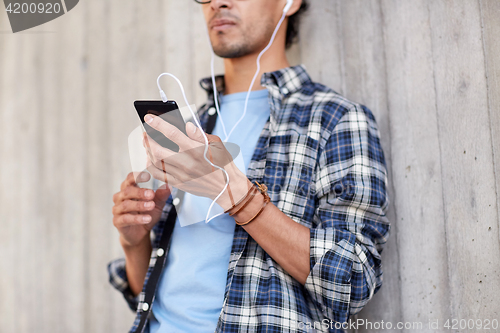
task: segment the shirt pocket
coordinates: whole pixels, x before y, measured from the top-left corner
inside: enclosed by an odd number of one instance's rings
[[[265,175],[267,179],[271,184],[271,190],[276,199],[275,205],[284,213],[296,221],[301,222],[310,223],[306,209],[314,207],[315,187],[315,167],[317,159],[317,141],[306,135],[288,135],[273,139],[276,143],[280,143],[277,149],[271,148],[272,157],[268,156]]]

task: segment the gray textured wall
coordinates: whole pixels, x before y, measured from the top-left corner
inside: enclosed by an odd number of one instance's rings
[[[136,99],[158,98],[154,79],[164,69],[180,76],[191,99],[199,104],[205,98],[196,81],[209,73],[209,60],[201,13],[193,1],[83,0],[71,13],[44,25],[13,36],[4,10],[0,10],[0,332],[126,332],[134,318],[122,299],[107,283],[106,262],[122,254],[111,219],[112,195],[130,169],[127,148],[127,136],[138,123],[131,103]],[[376,322],[422,322],[425,328],[429,320],[464,319],[500,319],[499,193],[500,177],[500,0],[312,0],[314,6],[304,21],[301,43],[289,52],[293,64],[304,63],[313,78],[373,110],[379,125],[390,174],[392,234],[384,252],[384,287],[357,317]],[[172,97],[180,100],[177,86],[166,80],[164,84]],[[401,332],[423,332],[414,328]]]

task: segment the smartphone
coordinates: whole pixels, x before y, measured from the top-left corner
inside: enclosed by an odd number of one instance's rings
[[[150,126],[146,123],[144,117],[148,114],[150,114],[158,116],[167,122],[173,125],[186,135],[185,126],[186,126],[185,122],[175,101],[170,101],[164,102],[160,100],[158,101],[135,101],[134,106],[137,112],[145,130],[150,137],[160,145],[173,151],[178,153],[179,148],[177,144],[170,140],[161,133]]]

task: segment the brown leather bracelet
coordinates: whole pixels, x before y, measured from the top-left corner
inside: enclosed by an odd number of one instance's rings
[[[227,187],[229,198],[230,196],[231,205],[232,203],[233,207],[235,206],[234,201],[231,190],[230,189],[229,183]]]
[[[245,199],[248,198],[250,199],[245,201],[244,204],[235,211],[234,212],[230,212],[229,215],[232,216],[239,212],[240,211],[247,206],[249,202],[251,202],[256,193],[253,192],[258,192],[257,188],[254,186],[252,186],[248,194]]]
[[[253,186],[252,185],[249,189],[249,190],[237,203],[233,203],[232,194],[230,194],[231,197],[232,207],[229,208],[224,211],[224,213],[227,213],[234,208],[240,204],[248,196],[251,191]],[[229,186],[228,184],[228,188],[229,189]],[[230,191],[228,190],[228,192]]]
[[[268,193],[264,193],[264,198],[263,205],[259,211],[251,218],[246,222],[244,222],[242,223],[235,220],[235,223],[240,226],[243,226],[248,224],[260,215],[266,206],[269,201],[270,203],[270,197],[266,194]]]

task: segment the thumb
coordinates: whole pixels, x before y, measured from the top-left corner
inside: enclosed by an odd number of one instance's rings
[[[154,200],[155,206],[153,210],[149,213],[151,215],[152,219],[147,228],[149,230],[151,230],[156,223],[160,220],[163,210],[167,200],[170,195],[170,189],[167,185],[162,185],[156,190]]]
[[[205,144],[204,133],[207,137],[207,139],[209,143],[213,143],[222,142],[220,138],[218,136],[202,132],[196,125],[190,122],[189,121],[186,125],[186,131],[188,135],[189,138],[200,143]]]
[[[169,187],[165,184],[161,186],[156,190],[154,200],[156,204],[161,206],[162,202],[164,204],[170,195],[171,192]]]
[[[192,122],[188,122],[186,125],[186,132],[189,138],[193,140],[198,142],[203,143],[205,142],[202,131],[193,123]]]

